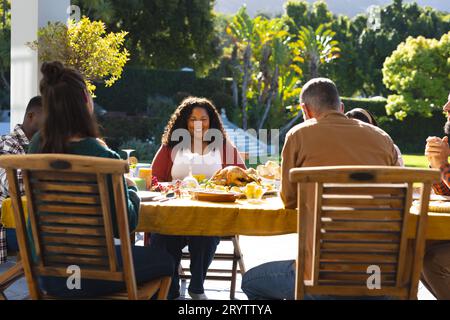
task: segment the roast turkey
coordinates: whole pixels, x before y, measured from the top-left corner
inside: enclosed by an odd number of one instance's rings
[[[254,169],[251,168],[246,171],[238,166],[228,166],[216,172],[210,180],[212,182],[218,185],[235,186],[244,186],[251,182],[255,182],[259,183],[259,180]]]

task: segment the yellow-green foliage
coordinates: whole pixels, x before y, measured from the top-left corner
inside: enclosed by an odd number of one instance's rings
[[[427,116],[431,116],[433,110],[440,108],[444,103],[448,96],[448,84],[450,81],[450,32],[443,35],[440,40],[432,39],[427,39],[421,36],[417,38],[410,37],[404,42],[400,44],[390,57],[386,59],[383,69],[383,81],[387,88],[395,92],[388,97],[386,109],[388,114],[394,114],[397,119],[402,120],[409,114],[417,113]]]
[[[50,23],[45,27],[40,29],[38,35],[38,40],[28,45],[34,49],[39,50],[39,59],[44,62],[57,60],[68,66],[73,67],[84,75],[87,81],[88,88],[92,94],[96,87],[93,82],[104,82],[106,86],[110,86],[121,77],[124,66],[129,59],[129,52],[123,46],[127,32],[123,31],[116,33],[107,33],[103,22],[99,21],[90,21],[88,17],[84,17],[78,22],[70,21],[68,26],[60,22],[54,23]]]

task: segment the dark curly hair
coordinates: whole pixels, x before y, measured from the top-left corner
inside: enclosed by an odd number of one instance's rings
[[[210,121],[210,129],[216,129],[220,130],[224,138],[224,141],[228,139],[226,132],[225,132],[221,118],[216,108],[213,103],[209,100],[205,98],[193,97],[186,97],[180,104],[172,115],[168,123],[162,136],[162,144],[171,148],[172,148],[180,142],[178,141],[172,141],[171,137],[173,132],[177,129],[188,129],[188,119],[192,113],[193,109],[197,107],[202,108],[207,111]]]

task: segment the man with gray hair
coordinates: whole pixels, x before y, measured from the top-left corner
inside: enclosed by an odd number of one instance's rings
[[[392,139],[381,129],[359,120],[347,118],[344,113],[344,107],[340,100],[338,91],[335,85],[331,80],[324,78],[315,78],[306,83],[302,89],[300,100],[304,118],[304,122],[295,126],[287,133],[282,153],[281,168],[282,172],[281,185],[281,196],[286,208],[297,208],[297,186],[289,181],[289,170],[298,167],[304,167],[350,165],[377,165],[394,166],[397,162],[397,154]],[[244,274],[242,281],[242,289],[250,299],[294,299],[295,275],[295,260],[288,260],[265,263],[250,270]],[[314,206],[313,189],[309,187],[307,203],[307,217],[306,230],[307,236],[305,271],[305,279],[311,279],[313,224],[312,214]]]

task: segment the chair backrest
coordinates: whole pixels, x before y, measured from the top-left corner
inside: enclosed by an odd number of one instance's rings
[[[438,170],[375,166],[336,166],[329,167],[295,168],[290,170],[290,181],[298,184],[298,227],[299,241],[296,280],[296,299],[303,299],[306,294],[336,296],[387,296],[405,299],[416,299],[419,279],[423,261],[428,203],[432,183],[438,181],[440,176]],[[314,227],[309,236],[312,240],[312,251],[310,264],[312,272],[311,279],[305,279],[304,272],[308,239],[306,230],[307,220],[312,218]],[[419,211],[419,216],[410,214],[413,191],[413,185],[416,181],[422,183]],[[408,231],[416,221],[415,244],[408,243]],[[308,208],[314,200],[312,212],[307,212]]]
[[[0,167],[6,169],[16,225],[18,242],[31,297],[35,299],[43,298],[36,281],[38,276],[51,276],[68,277],[68,265],[79,265],[83,279],[99,279],[125,282],[130,299],[137,299],[137,290],[132,259],[123,181],[123,176],[129,169],[126,161],[83,156],[60,154],[39,154],[35,155],[13,155],[0,157]],[[123,264],[123,268],[119,268],[114,242],[113,224],[118,226]],[[27,203],[28,221],[25,216],[17,178],[17,171],[21,169]],[[31,228],[34,248],[28,243],[27,222]],[[112,221],[111,206],[115,207],[117,221]],[[113,199],[109,196],[112,187]]]

